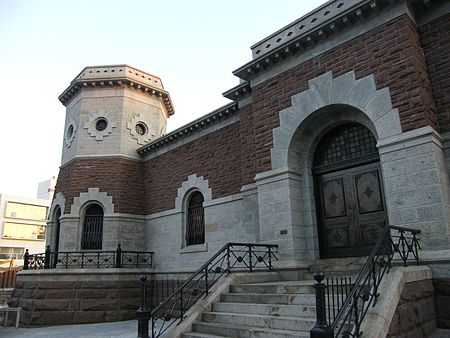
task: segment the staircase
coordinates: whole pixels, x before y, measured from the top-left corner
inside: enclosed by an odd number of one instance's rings
[[[327,276],[355,276],[360,268],[364,259],[353,259],[327,260],[319,260],[315,265],[311,267],[309,273],[305,273],[303,279],[294,281],[284,280],[269,282],[231,285],[229,293],[222,294],[219,302],[213,304],[211,311],[203,313],[201,322],[193,322],[192,332],[182,334],[182,338],[210,338],[233,337],[245,338],[249,337],[270,338],[310,337],[309,332],[316,322],[314,281],[312,275],[314,271],[319,270],[326,271]]]
[[[230,292],[221,295],[220,302],[214,304],[211,311],[203,314],[202,321],[193,324],[193,332],[184,334],[183,338],[206,337],[212,338],[217,337],[287,337],[309,337],[309,330],[315,325],[315,299],[313,286],[313,281],[284,281],[263,283],[231,285]]]

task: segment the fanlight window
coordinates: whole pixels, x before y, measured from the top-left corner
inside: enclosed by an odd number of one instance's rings
[[[199,192],[193,192],[188,201],[187,208],[186,236],[185,237],[186,241],[186,245],[190,245],[201,244],[205,242],[205,234],[204,211],[203,204],[204,200],[203,195]]]
[[[379,156],[375,138],[368,128],[359,124],[345,124],[334,129],[327,134],[320,142],[316,150],[314,160],[314,169],[319,170],[331,167],[337,167],[349,165],[360,164],[374,160],[378,160]]]
[[[102,250],[103,224],[103,210],[101,206],[97,204],[93,204],[87,208],[84,219],[83,226],[82,236],[81,241],[81,249],[94,250]]]

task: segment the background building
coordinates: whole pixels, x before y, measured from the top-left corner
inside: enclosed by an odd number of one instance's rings
[[[49,179],[38,183],[37,196],[38,199],[52,200],[54,195],[55,187],[57,179],[57,176],[54,176]]]
[[[50,203],[50,200],[36,199],[0,194],[0,231],[1,235],[0,242],[0,259],[6,259],[15,258],[15,265],[23,264],[23,255],[26,248],[31,253],[45,252],[45,235],[47,214]]]

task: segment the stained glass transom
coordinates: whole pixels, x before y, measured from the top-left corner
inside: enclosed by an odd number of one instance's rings
[[[376,145],[376,141],[370,130],[363,126],[358,124],[347,124],[338,127],[329,132],[321,141],[318,146],[315,154],[314,163],[315,167],[324,165],[328,165],[341,162],[357,159],[369,155],[379,154]]]

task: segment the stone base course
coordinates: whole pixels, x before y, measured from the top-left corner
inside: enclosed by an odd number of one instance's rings
[[[9,304],[12,308],[18,306],[22,307],[20,322],[25,325],[47,325],[104,322],[133,319],[140,302],[140,290],[138,280],[122,281],[106,282],[102,281],[50,282],[18,281]]]

